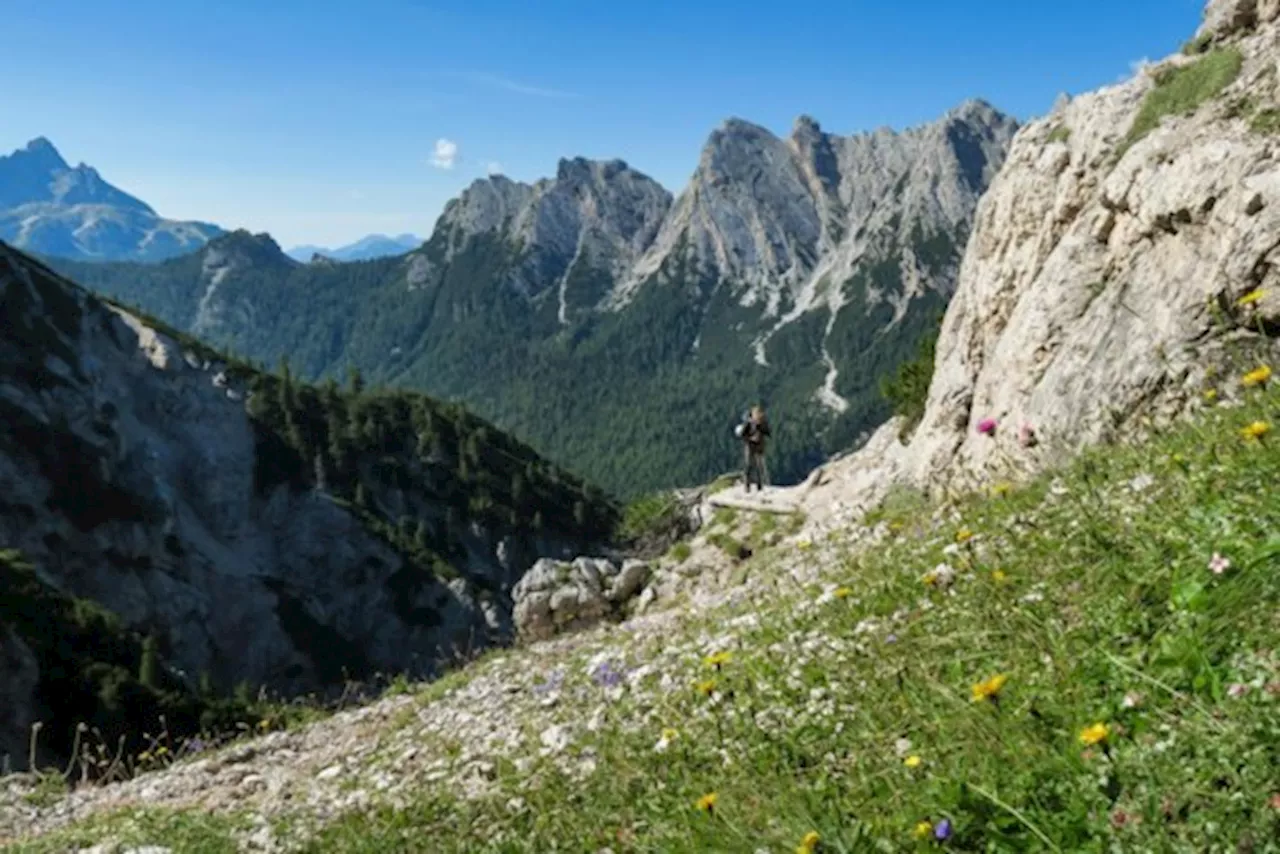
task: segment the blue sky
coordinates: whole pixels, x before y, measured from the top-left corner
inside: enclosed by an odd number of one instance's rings
[[[1058,92],[1079,93],[1120,79],[1137,59],[1172,54],[1197,27],[1204,0],[958,0],[789,2],[518,0],[307,2],[292,0],[5,0],[6,85],[0,119],[0,149],[7,151],[40,134],[49,137],[69,161],[93,164],[111,182],[151,203],[164,216],[270,232],[287,248],[300,242],[336,245],[372,232],[428,234],[444,203],[494,165],[512,178],[529,181],[553,173],[560,156],[620,157],[676,192],[686,182],[708,133],[727,116],[741,116],[785,135],[797,114],[810,113],[830,132],[846,133],[927,122],[967,97],[981,97],[1022,119],[1046,112]]]

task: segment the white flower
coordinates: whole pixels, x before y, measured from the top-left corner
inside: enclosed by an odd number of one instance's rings
[[[907,738],[903,737],[896,740],[894,747],[895,748],[895,752],[899,757],[903,757],[910,753],[912,746],[912,742]]]
[[[655,743],[653,749],[655,752],[660,754],[666,752],[670,746],[670,741],[665,735]]]
[[[1139,493],[1151,487],[1156,482],[1154,477],[1146,473],[1141,473],[1128,482],[1129,489],[1135,493]]]

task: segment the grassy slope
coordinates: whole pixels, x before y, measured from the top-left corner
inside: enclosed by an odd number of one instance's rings
[[[1213,409],[1195,424],[1140,446],[1092,451],[1066,471],[947,510],[881,513],[891,533],[882,545],[854,553],[829,543],[761,557],[810,566],[815,583],[773,590],[616,651],[620,664],[653,668],[611,697],[584,670],[599,641],[566,658],[543,659],[536,648],[507,654],[422,694],[423,709],[446,702],[468,679],[502,678],[532,688],[554,664],[568,674],[555,707],[523,702],[534,744],[552,723],[580,723],[600,713],[597,730],[577,729],[564,751],[538,756],[521,772],[499,758],[490,796],[464,802],[444,788],[416,788],[410,809],[359,812],[330,825],[308,850],[375,853],[430,839],[432,851],[612,851],[715,852],[792,851],[813,830],[827,852],[926,850],[938,821],[950,821],[949,849],[960,851],[1276,851],[1280,830],[1280,509],[1271,492],[1280,480],[1280,434],[1249,441],[1239,431],[1253,421],[1280,424],[1280,390],[1253,393],[1245,406]],[[179,830],[201,840],[182,850],[220,850],[231,825],[192,814],[151,812],[107,821],[135,841],[179,842]],[[973,686],[999,673],[1008,676],[995,701],[974,702]],[[1085,747],[1081,731],[1100,722],[1110,730],[1104,742]],[[941,562],[956,571],[950,587],[924,581]],[[700,811],[694,802],[711,791],[719,795],[714,812]],[[1215,552],[1231,561],[1221,575],[1208,569]],[[419,737],[422,748],[449,755],[450,746]],[[666,727],[676,731],[665,753],[654,749]],[[577,775],[588,747],[598,771]],[[718,671],[703,656],[731,652]],[[53,851],[53,839],[17,850]]]

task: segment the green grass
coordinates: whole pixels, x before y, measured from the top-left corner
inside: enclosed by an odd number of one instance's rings
[[[242,817],[150,808],[124,810],[101,816],[32,841],[8,844],[3,850],[12,854],[57,854],[89,848],[108,839],[118,843],[122,851],[136,847],[161,846],[173,852],[189,852],[203,854],[234,854],[238,851],[233,834],[247,824]],[[7,841],[0,837],[0,844]]]
[[[1065,125],[1059,124],[1049,133],[1047,141],[1051,143],[1062,142],[1067,142],[1070,137],[1070,129]]]
[[[1156,84],[1147,95],[1132,125],[1119,150],[1121,154],[1157,127],[1162,119],[1171,115],[1188,115],[1220,93],[1238,77],[1243,64],[1243,56],[1237,48],[1216,48],[1191,63],[1164,71],[1156,79]]]
[[[691,547],[688,542],[682,541],[674,544],[669,551],[670,557],[681,564],[690,557],[691,553]]]
[[[1274,135],[1280,132],[1280,109],[1272,108],[1264,108],[1257,111],[1250,119],[1250,128],[1253,132],[1265,135]]]
[[[404,810],[378,806],[343,815],[306,844],[305,851],[356,854],[412,849],[426,840],[437,852],[716,852],[793,851],[807,832],[819,833],[823,851],[1275,852],[1280,832],[1280,557],[1280,390],[1250,392],[1243,407],[1211,409],[1193,424],[1163,432],[1148,444],[1091,450],[1069,467],[1015,489],[996,483],[942,515],[913,493],[897,490],[871,518],[901,532],[874,548],[848,553],[822,543],[796,557],[819,571],[815,582],[801,588],[787,581],[628,648],[628,665],[648,664],[651,671],[618,696],[605,697],[584,672],[590,646],[553,662],[514,652],[509,671],[539,682],[551,664],[567,671],[561,702],[548,709],[530,702],[528,766],[497,756],[488,793],[466,800],[441,785],[419,787]],[[562,753],[539,754],[538,730],[595,716],[599,726],[579,727]],[[946,820],[953,834],[945,846],[912,838],[915,826]],[[1008,677],[993,701],[973,702],[973,687],[998,673]],[[1240,430],[1257,421],[1278,427],[1261,441],[1245,439]],[[1080,735],[1099,722],[1109,729],[1103,743],[1087,747]],[[950,586],[922,581],[945,562],[954,573]],[[697,809],[695,801],[712,791],[719,797],[711,814]],[[733,653],[717,670],[703,659],[716,650]],[[1220,575],[1209,570],[1216,553],[1231,562]],[[667,727],[677,732],[661,753],[656,746]],[[576,770],[589,754],[595,773]]]

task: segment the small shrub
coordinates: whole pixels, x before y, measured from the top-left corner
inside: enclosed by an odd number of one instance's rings
[[[1211,34],[1207,33],[1203,33],[1185,42],[1182,48],[1183,55],[1193,56],[1202,54],[1206,52],[1212,43],[1213,38]]]
[[[690,557],[691,553],[691,548],[688,542],[682,541],[672,545],[669,553],[671,558],[677,562],[682,563]]]
[[[1065,125],[1060,124],[1053,129],[1048,136],[1048,142],[1051,143],[1063,142],[1064,143],[1068,141],[1070,137],[1070,129]]]
[[[1243,65],[1243,56],[1237,48],[1215,49],[1189,64],[1163,71],[1156,77],[1156,84],[1148,93],[1136,118],[1119,151],[1122,154],[1158,126],[1162,119],[1171,115],[1189,115],[1206,102],[1220,93],[1236,80]]]
[[[936,345],[941,318],[939,318],[934,330],[921,339],[915,358],[901,364],[893,376],[882,378],[880,385],[882,395],[892,404],[894,415],[903,418],[899,439],[905,441],[923,416],[934,368]]]

